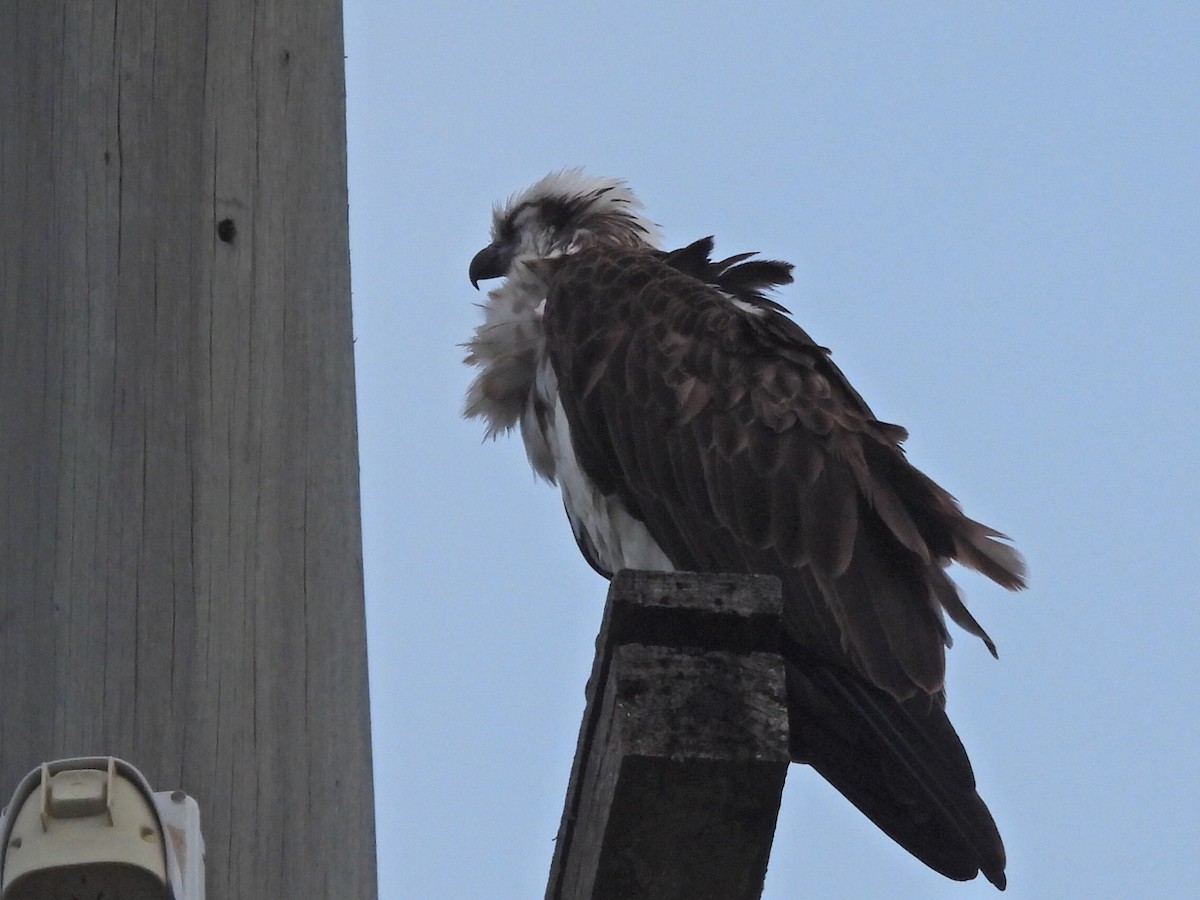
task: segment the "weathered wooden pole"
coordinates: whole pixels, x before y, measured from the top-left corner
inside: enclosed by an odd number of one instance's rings
[[[198,799],[208,848],[208,898],[374,898],[375,867],[348,258],[343,43],[339,0],[148,0],[136,3],[7,0],[0,13],[0,794],[42,759],[113,753],[140,767],[155,787],[183,789]]]
[[[780,585],[773,577],[622,571],[613,579],[597,644],[597,651],[546,895],[547,900],[755,900],[761,893],[789,758],[783,658],[780,654]]]

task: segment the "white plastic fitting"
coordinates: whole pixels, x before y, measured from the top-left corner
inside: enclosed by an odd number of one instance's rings
[[[147,900],[203,900],[203,845],[196,802],[180,791],[154,793],[140,772],[133,765],[112,757],[85,757],[44,763],[21,780],[9,804],[0,813],[0,900],[43,900],[78,896],[131,897]]]

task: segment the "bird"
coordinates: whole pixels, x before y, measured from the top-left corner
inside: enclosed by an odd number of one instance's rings
[[[790,756],[816,770],[885,833],[930,868],[956,881],[983,875],[1001,891],[1006,887],[1004,846],[993,817],[978,792],[970,760],[945,711],[945,650],[952,643],[946,617],[996,654],[995,644],[965,605],[945,567],[955,561],[1014,591],[1026,586],[1026,563],[1005,535],[966,516],[956,499],[907,460],[904,427],[878,420],[830,357],[771,295],[792,280],[792,265],[746,252],[716,260],[712,236],[664,251],[660,231],[625,181],[568,168],[552,172],[493,208],[489,243],[469,262],[470,283],[502,279],[481,304],[483,320],[465,344],[467,364],[479,369],[467,391],[463,416],[481,420],[488,438],[519,430],[533,472],[559,488],[574,537],[588,564],[608,579],[621,569],[770,574],[781,579]]]

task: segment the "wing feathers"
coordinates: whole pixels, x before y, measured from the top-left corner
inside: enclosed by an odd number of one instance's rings
[[[848,678],[845,672],[810,659],[801,652],[793,654],[787,673],[789,696],[796,696],[791,731],[795,757],[805,760],[898,843],[940,873],[956,880],[970,880],[980,871],[999,889],[1005,888],[1005,852],[995,823],[975,788],[974,776],[962,745],[940,706],[930,706],[919,698],[900,704],[866,684]],[[847,708],[858,714],[847,718]]]
[[[684,377],[675,389],[675,400],[678,411],[677,424],[681,426],[687,424],[707,406],[712,397],[712,391],[706,382],[702,381],[694,376],[689,375]]]
[[[743,571],[779,574],[784,582],[786,632],[803,662],[802,677],[788,673],[796,757],[807,760],[897,841],[940,872],[965,880],[980,870],[1003,887],[1004,850],[986,807],[976,794],[968,760],[941,709],[947,636],[943,613],[995,653],[994,644],[965,606],[942,567],[955,558],[1009,588],[1024,586],[1024,563],[999,534],[966,517],[950,495],[908,463],[900,446],[905,429],[878,421],[822,349],[761,292],[791,279],[789,265],[737,255],[713,264],[709,237],[670,254],[591,248],[555,263],[543,323],[575,454],[588,477],[644,524],[676,568],[697,571]]]
[[[853,468],[861,493],[895,538],[907,549],[928,565],[931,561],[931,552],[909,510],[892,485],[878,477],[867,466],[861,457]]]
[[[1021,559],[998,535],[964,516],[951,496],[906,462],[899,445],[904,429],[877,421],[818,344],[780,313],[748,316],[699,279],[725,290],[759,291],[790,276],[785,265],[738,255],[710,263],[711,238],[671,253],[589,250],[558,261],[544,315],[549,345],[580,461],[637,516],[654,507],[662,521],[645,522],[681,568],[711,570],[730,556],[765,572],[807,563],[821,578],[828,614],[846,637],[863,674],[898,697],[942,688],[944,629],[938,611],[994,647],[940,569],[955,557],[1009,588],[1024,584]]]
[[[988,634],[966,608],[954,583],[941,571],[932,572],[930,579],[933,590],[940,605],[957,625],[969,633],[980,638],[993,656],[998,658],[996,646]]]
[[[843,465],[827,465],[812,485],[808,493],[801,498],[805,542],[813,564],[819,572],[835,577],[845,572],[851,561],[858,527],[858,497],[853,478]]]
[[[1026,587],[1026,567],[1019,553],[1009,545],[1001,543],[994,538],[1008,539],[1005,536],[971,520],[967,520],[970,526],[955,535],[955,558],[960,562],[978,571],[1009,590]]]

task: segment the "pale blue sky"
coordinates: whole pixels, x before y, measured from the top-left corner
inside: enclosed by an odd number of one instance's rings
[[[797,282],[778,297],[837,360],[880,417],[910,428],[909,458],[957,495],[970,514],[1012,535],[1031,563],[1032,589],[1014,597],[963,574],[969,605],[1000,646],[999,662],[966,636],[950,654],[949,707],[1009,848],[1009,898],[1200,897],[1200,662],[1200,609],[1194,576],[1200,527],[1196,440],[1200,387],[1200,3],[1034,3],[428,4],[346,0],[351,219],[381,897],[518,900],[543,895],[606,586],[577,555],[556,491],[532,479],[518,439],[482,444],[480,426],[458,419],[469,374],[458,347],[478,321],[466,264],[486,241],[491,204],[555,168],[577,165],[628,179],[674,246],[714,233],[719,253],[755,250],[797,263]],[[963,898],[996,895],[986,882],[949,883],[899,850],[809,769],[791,769],[764,897]]]

